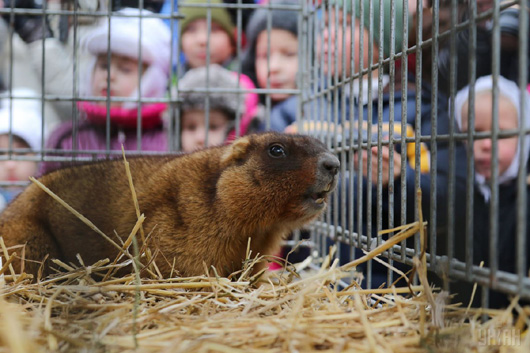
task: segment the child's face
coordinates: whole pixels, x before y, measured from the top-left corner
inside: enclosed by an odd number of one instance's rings
[[[182,113],[181,118],[181,140],[182,150],[185,152],[191,152],[201,148],[206,147],[205,140],[206,133],[208,133],[208,146],[222,145],[225,141],[228,131],[229,119],[224,113],[214,110],[209,113],[209,127],[207,128],[205,124],[205,110],[190,110]]]
[[[275,89],[292,89],[296,88],[296,74],[298,70],[298,38],[289,31],[278,29],[272,29],[270,33],[270,40],[266,31],[262,31],[257,38],[256,43],[256,56],[255,67],[258,83],[261,88],[266,88],[268,79],[270,82],[270,88]],[[281,101],[287,98],[290,94],[280,93],[271,94],[272,101]],[[267,56],[269,40],[270,42],[270,57]]]
[[[35,175],[37,171],[37,163],[33,161],[17,161],[10,160],[6,161],[0,161],[0,181],[28,181],[28,178]],[[27,144],[18,138],[13,138],[12,149],[22,148],[26,149],[30,147]],[[3,133],[0,137],[0,149],[5,149],[9,148],[9,136]]]
[[[322,37],[319,37],[318,46],[318,53],[323,54],[324,68],[324,73],[330,75],[337,73],[340,77],[343,73],[347,76],[351,75],[352,38],[351,15],[346,13],[346,27],[343,29],[343,12],[339,10],[337,19],[334,11],[331,13],[325,12],[325,25]],[[354,55],[354,68],[355,72],[359,72],[359,56],[361,51],[360,42],[361,34],[363,37],[363,65],[365,69],[373,61],[369,59],[369,36],[368,31],[364,28],[360,29],[358,18],[355,23],[353,55]],[[373,58],[378,58],[378,48],[374,41],[373,50]],[[343,65],[343,52],[345,55],[344,68]],[[335,60],[337,60],[337,66],[335,69]]]
[[[139,83],[139,63],[136,59],[114,54],[111,56],[110,69],[110,78],[107,71],[107,54],[100,54],[97,58],[96,64],[92,76],[92,93],[94,96],[107,97],[107,88],[108,80],[110,80],[110,97],[122,97],[126,98],[130,97],[137,88]],[[111,106],[119,106],[123,103],[117,102],[111,102]],[[143,70],[147,67],[144,64]],[[102,104],[106,104],[104,101]]]
[[[191,68],[194,68],[206,66],[206,60],[208,53],[207,48],[208,24],[206,19],[198,19],[193,21],[187,26],[182,34],[181,41],[182,51],[186,57],[188,63]],[[230,35],[219,25],[213,21],[211,22],[210,45],[210,64],[217,64],[221,65],[226,61],[232,57],[234,50],[233,44]]]
[[[475,132],[490,132],[492,124],[492,98],[490,93],[478,93],[475,98]],[[475,169],[477,173],[484,176],[488,181],[491,177],[492,153],[492,141],[489,137],[485,139],[479,139],[474,141],[474,159]],[[499,175],[503,174],[511,164],[516,154],[518,142],[518,138],[516,137],[498,139],[498,163]],[[499,130],[508,130],[517,129],[518,125],[518,119],[516,107],[506,98],[500,96],[499,101]],[[462,131],[468,131],[468,104],[464,104],[462,111]]]

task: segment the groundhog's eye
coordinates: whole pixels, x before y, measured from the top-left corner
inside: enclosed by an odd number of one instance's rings
[[[279,158],[284,157],[287,155],[283,146],[278,144],[275,144],[269,147],[269,155],[274,158]]]

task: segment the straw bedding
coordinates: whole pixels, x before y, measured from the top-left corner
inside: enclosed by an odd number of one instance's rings
[[[392,246],[417,233],[424,239],[424,222],[420,221],[393,231],[396,235],[354,262],[339,267],[331,255],[322,259],[310,259],[297,266],[286,266],[281,271],[253,274],[252,269],[257,262],[272,259],[249,253],[241,271],[226,278],[218,277],[214,268],[205,268],[204,277],[162,279],[157,273],[156,262],[144,235],[138,247],[135,235],[140,228],[142,217],[139,213],[139,221],[129,240],[123,244],[123,255],[116,259],[105,259],[89,266],[80,259],[78,264],[67,264],[54,260],[56,273],[46,278],[29,279],[26,274],[16,275],[10,263],[12,249],[6,249],[0,236],[0,245],[4,263],[0,268],[0,352],[323,352],[530,352],[530,340],[525,332],[530,322],[530,310],[520,307],[515,299],[506,311],[480,310],[446,304],[448,295],[430,287],[427,280],[425,258],[415,258],[415,271],[420,285],[363,290],[353,279],[347,287],[338,285],[341,279],[355,277],[355,267],[361,263],[373,259]],[[129,275],[118,276],[115,271],[121,268],[131,269]],[[318,270],[307,270],[309,263]]]
[[[32,284],[22,276],[9,274],[8,266],[3,266],[0,287],[0,352],[286,352],[459,352],[526,352],[530,346],[524,332],[517,345],[508,345],[484,334],[488,330],[524,329],[528,321],[527,312],[514,301],[512,308],[520,314],[516,323],[510,311],[474,310],[443,304],[448,295],[431,289],[425,281],[423,262],[415,261],[421,285],[398,288],[384,288],[376,290],[361,290],[355,282],[344,289],[337,285],[339,279],[351,275],[354,267],[383,251],[385,247],[381,246],[354,263],[340,267],[328,257],[322,260],[319,271],[297,270],[292,266],[262,278],[259,284],[251,274],[251,269],[262,257],[251,259],[251,253],[242,271],[229,278],[216,277],[213,269],[205,269],[209,276],[163,279],[140,277],[137,270],[128,275],[101,280],[111,269],[132,264],[129,259],[113,264],[107,259],[91,266],[64,264],[55,260],[56,274]],[[382,245],[390,245],[417,231],[417,222]],[[480,318],[486,311],[489,319],[481,323]]]

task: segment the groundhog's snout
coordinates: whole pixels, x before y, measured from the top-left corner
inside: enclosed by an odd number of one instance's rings
[[[319,170],[320,170],[325,173],[329,173],[330,175],[334,177],[338,172],[340,165],[340,163],[337,157],[330,153],[325,153],[320,156],[318,163],[319,165]]]
[[[310,190],[310,198],[317,208],[324,207],[328,194],[334,190],[337,184],[338,172],[340,165],[338,158],[329,152],[325,152],[320,154],[317,161],[317,166],[315,183]]]

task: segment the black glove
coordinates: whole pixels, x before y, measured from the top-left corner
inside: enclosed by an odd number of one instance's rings
[[[21,38],[24,42],[28,43],[47,38],[52,37],[53,35],[45,16],[39,15],[21,15],[15,14],[14,17],[13,27],[15,31]],[[4,3],[4,8],[7,9],[11,8],[11,2],[13,1],[13,8],[22,9],[39,9],[43,7],[37,5],[34,0],[7,0]],[[7,23],[11,23],[11,14],[4,14],[3,17]]]

